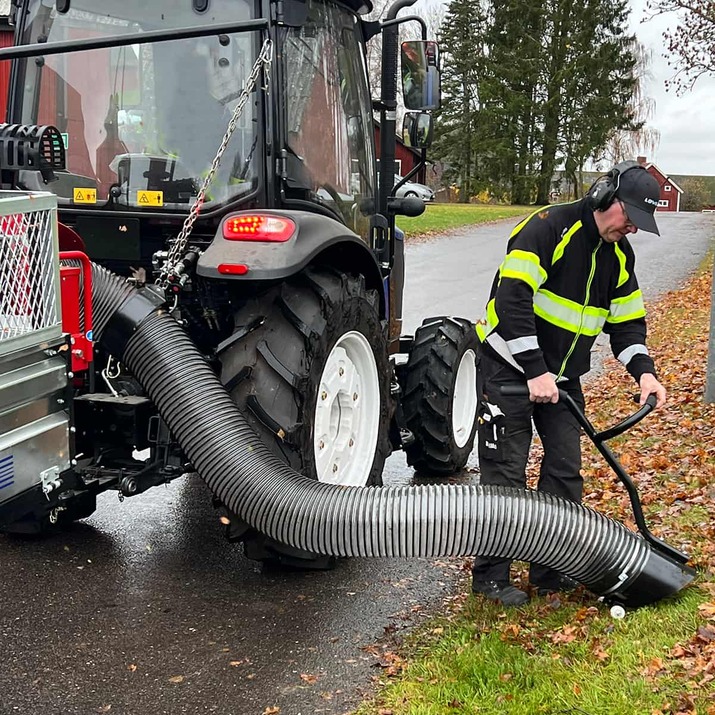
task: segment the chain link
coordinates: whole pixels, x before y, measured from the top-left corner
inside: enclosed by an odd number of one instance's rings
[[[245,82],[232,116],[215,157],[178,236],[171,246],[169,250],[160,275],[156,282],[159,287],[166,288],[169,282],[169,276],[174,272],[181,272],[178,265],[187,247],[189,238],[203,205],[208,190],[213,180],[222,158],[234,133],[245,105],[257,82],[262,69],[264,70],[265,84],[262,88],[268,93],[270,82],[270,71],[273,55],[273,42],[267,37],[250,73]]]

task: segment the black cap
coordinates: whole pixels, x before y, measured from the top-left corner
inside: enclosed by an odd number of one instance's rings
[[[654,218],[654,213],[658,205],[660,197],[660,187],[657,180],[643,168],[632,168],[620,174],[616,197],[625,204],[625,208],[628,218],[638,229],[660,235],[659,231]]]

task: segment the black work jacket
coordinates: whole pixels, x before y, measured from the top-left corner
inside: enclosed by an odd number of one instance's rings
[[[536,212],[516,226],[510,237],[506,256],[494,280],[485,318],[477,323],[477,332],[481,341],[504,360],[525,374],[528,379],[550,372],[558,379],[575,379],[590,370],[590,352],[597,335],[603,330],[609,334],[614,355],[622,362],[637,381],[643,373],[655,373],[653,361],[647,352],[645,314],[642,296],[634,271],[635,256],[626,236],[614,243],[605,242],[599,235],[591,208],[582,200],[572,203],[547,207]]]

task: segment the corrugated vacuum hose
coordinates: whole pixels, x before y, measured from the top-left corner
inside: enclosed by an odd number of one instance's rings
[[[328,485],[303,477],[271,454],[249,426],[204,358],[151,289],[137,290],[101,267],[93,266],[93,295],[96,340],[135,373],[194,467],[220,501],[256,530],[293,547],[321,554],[372,557],[434,557],[478,554],[536,561],[565,573],[611,601],[633,606],[651,603],[679,591],[693,579],[693,571],[620,524],[581,505],[534,491],[459,485],[370,488]]]

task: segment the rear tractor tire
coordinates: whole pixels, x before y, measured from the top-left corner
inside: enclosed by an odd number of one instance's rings
[[[349,486],[381,485],[384,462],[390,451],[388,428],[391,416],[389,384],[390,378],[385,322],[381,321],[377,292],[365,288],[363,276],[351,276],[331,268],[310,268],[244,303],[234,315],[235,332],[220,351],[221,377],[232,397],[265,445],[276,455],[301,474],[324,483]],[[240,536],[248,557],[303,568],[330,568],[335,558],[303,552],[281,544],[250,529]]]
[[[415,439],[405,447],[408,464],[420,473],[445,476],[457,473],[463,469],[473,448],[477,424],[478,393],[477,387],[478,340],[473,324],[466,319],[444,317],[425,320],[416,333],[402,377],[404,395],[403,404],[405,422]]]

